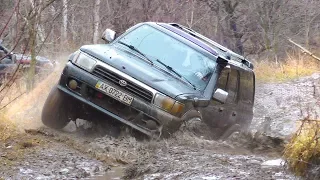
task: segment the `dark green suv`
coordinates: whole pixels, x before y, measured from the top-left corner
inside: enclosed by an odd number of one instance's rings
[[[226,137],[235,131],[248,128],[252,120],[253,112],[255,79],[252,64],[241,56],[188,28],[175,23],[160,23],[148,22],[138,24],[130,28],[124,33],[116,38],[116,33],[108,28],[104,33],[102,38],[109,43],[105,44],[85,45],[71,55],[61,75],[58,85],[53,88],[47,99],[42,111],[42,120],[45,125],[54,128],[63,128],[69,121],[79,118],[90,118],[90,113],[86,111],[93,108],[105,114],[104,121],[115,119],[147,135],[169,135],[177,130],[183,122],[193,120],[201,120],[211,126],[222,130],[221,136]]]

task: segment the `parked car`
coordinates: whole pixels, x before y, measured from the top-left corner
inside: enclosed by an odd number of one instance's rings
[[[20,67],[24,70],[28,70],[30,66],[31,60],[31,55],[26,55],[18,53],[12,52],[11,52],[3,45],[1,39],[0,42],[0,80],[2,81],[5,79],[10,78],[10,77],[14,72],[20,63]],[[53,71],[54,67],[54,62],[53,62],[48,59],[44,57],[38,56],[36,56],[36,73],[49,73]]]
[[[10,53],[10,51],[2,45],[2,41],[0,39],[0,87],[3,83],[3,82],[7,80],[11,75],[17,67],[16,62],[15,64],[16,58],[16,56],[12,53]]]
[[[163,23],[147,22],[138,24],[130,28],[124,33],[116,38],[116,33],[108,28],[104,33],[102,37],[108,44],[85,45],[75,52],[71,54],[57,85],[53,87],[45,102],[42,113],[42,122],[49,127],[59,129],[64,127],[71,120],[84,117],[87,113],[87,107],[103,112],[106,116],[117,120],[149,136],[158,135],[169,135],[177,131],[183,122],[193,120],[202,120],[210,126],[221,129],[220,137],[225,138],[234,132],[248,128],[253,118],[253,110],[255,86],[255,78],[252,64],[246,59],[189,28],[173,23]]]

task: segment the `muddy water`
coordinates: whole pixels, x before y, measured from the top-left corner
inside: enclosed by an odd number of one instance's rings
[[[121,179],[124,175],[124,168],[126,167],[119,166],[117,167],[112,167],[111,170],[109,170],[105,173],[91,177],[86,180],[117,180]]]

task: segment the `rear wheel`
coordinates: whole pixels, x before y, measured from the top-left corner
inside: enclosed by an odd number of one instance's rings
[[[240,132],[241,128],[242,127],[238,124],[234,124],[234,125],[229,126],[223,129],[222,129],[221,133],[220,133],[218,138],[221,140],[225,140],[234,133],[236,132]]]
[[[69,97],[61,92],[57,87],[58,86],[54,86],[48,96],[44,105],[42,112],[42,120],[43,124],[51,128],[57,129],[61,129],[67,125],[70,121],[68,114],[72,113],[67,111],[69,111],[70,104]]]

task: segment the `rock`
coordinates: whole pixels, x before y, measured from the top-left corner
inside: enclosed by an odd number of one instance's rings
[[[261,166],[264,168],[270,168],[275,167],[284,166],[285,162],[283,159],[277,159],[273,160],[269,160],[262,163]]]
[[[252,160],[248,160],[247,163],[250,164],[256,164],[257,165],[262,163],[260,161],[255,159],[250,159]]]
[[[219,177],[215,176],[208,176],[206,177],[202,177],[203,180],[214,180],[221,179]]]
[[[20,173],[25,174],[29,174],[33,173],[33,170],[29,169],[25,169],[21,168],[20,171]]]
[[[62,169],[58,172],[63,175],[64,175],[69,173],[69,169],[67,168],[63,168],[65,169]]]
[[[76,124],[72,121],[68,123],[63,129],[64,130],[67,132],[74,132],[78,129],[77,128]]]
[[[92,128],[92,123],[88,121],[81,119],[77,119],[76,122],[76,126],[79,127],[83,127],[83,129],[87,129]]]

